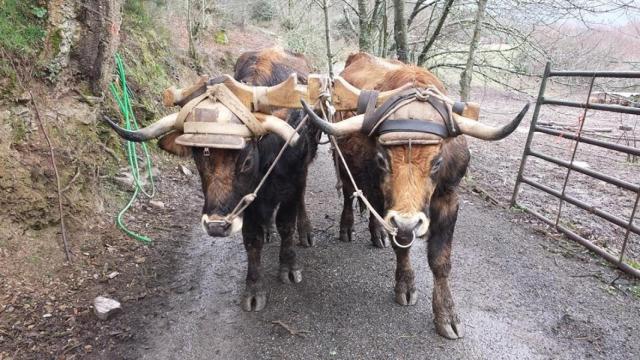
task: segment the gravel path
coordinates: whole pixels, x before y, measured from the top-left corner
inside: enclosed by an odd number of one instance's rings
[[[194,206],[193,217],[184,221],[193,224],[184,262],[178,265],[175,282],[182,285],[167,295],[165,308],[160,308],[140,326],[146,329],[146,341],[137,344],[131,357],[149,359],[316,359],[417,359],[515,359],[640,358],[640,300],[612,289],[602,279],[614,280],[618,274],[593,260],[582,261],[559,243],[517,223],[522,216],[488,206],[474,195],[464,194],[454,242],[451,288],[462,320],[466,327],[466,338],[451,342],[436,335],[432,322],[431,299],[432,277],[427,265],[425,243],[418,242],[412,251],[419,300],[415,307],[400,307],[393,302],[393,274],[395,258],[391,249],[374,249],[369,242],[365,219],[357,219],[357,234],[353,243],[342,243],[336,240],[341,201],[336,196],[330,160],[326,147],[322,147],[311,171],[307,202],[315,229],[316,247],[309,249],[295,248],[304,267],[302,284],[284,285],[277,281],[278,240],[266,245],[263,254],[264,275],[270,287],[267,307],[260,313],[246,313],[240,309],[239,300],[244,287],[246,260],[240,237],[213,241],[205,236],[197,223],[199,206]],[[292,336],[278,321],[302,333]]]

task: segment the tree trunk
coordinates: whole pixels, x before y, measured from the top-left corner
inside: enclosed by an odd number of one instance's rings
[[[426,43],[421,52],[416,65],[422,66],[426,61],[427,57],[427,53],[431,48],[440,32],[444,23],[450,12],[454,0],[447,0],[443,8],[443,12],[433,33],[428,42]]]
[[[475,58],[475,54],[480,38],[485,11],[487,3],[487,0],[478,0],[478,7],[475,19],[475,27],[471,41],[467,60],[465,68],[460,76],[460,95],[462,101],[467,101],[469,97],[473,72],[473,67]]]
[[[329,9],[328,0],[322,0],[322,9],[324,14],[325,30],[326,49],[327,55],[328,69],[330,78],[333,79],[334,75],[333,70],[333,57],[331,49],[330,27],[329,18]]]
[[[394,0],[394,38],[396,45],[396,53],[399,60],[406,63],[408,59],[407,54],[407,41],[406,24],[404,12],[404,0]]]
[[[382,29],[381,38],[382,36],[382,43],[380,51],[380,56],[384,58],[388,57],[387,56],[388,46],[388,24],[387,5],[386,0],[384,0],[383,3]]]
[[[187,23],[188,37],[189,47],[188,51],[189,55],[193,60],[197,60],[197,55],[196,51],[194,38],[193,33],[193,24],[191,12],[191,0],[187,0]]]
[[[367,0],[358,0],[358,7],[359,29],[359,50],[365,52],[371,53],[373,45],[372,39],[371,28],[370,29],[367,13],[368,13]]]
[[[122,20],[121,9],[124,0],[93,0],[91,7],[84,6],[85,1],[74,0],[48,2],[48,14],[47,45],[46,58],[57,77],[73,76],[79,73],[87,80],[93,93],[97,95],[107,90],[107,86],[111,78],[113,69],[113,57],[119,45],[120,39],[120,28]]]

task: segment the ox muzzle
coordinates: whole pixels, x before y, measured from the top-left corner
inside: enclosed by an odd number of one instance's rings
[[[235,216],[232,220],[228,221],[225,217],[214,215],[210,216],[204,213],[202,217],[201,224],[203,229],[209,236],[214,237],[227,237],[233,234],[238,232],[242,229],[243,221],[242,216]]]

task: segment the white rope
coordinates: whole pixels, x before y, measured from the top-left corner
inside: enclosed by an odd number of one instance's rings
[[[229,224],[231,224],[235,218],[239,216],[257,197],[259,191],[283,155],[293,138],[304,125],[308,119],[308,115],[305,115],[294,131],[285,142],[273,162],[252,193],[245,195],[238,203],[232,212],[225,216],[224,221]]]
[[[410,244],[406,245],[399,244],[396,239],[398,229],[387,222],[382,217],[371,204],[364,195],[361,189],[359,189],[343,155],[334,136],[328,135],[330,141],[335,152],[338,156],[343,165],[344,168],[352,185],[355,190],[352,195],[352,198],[358,198],[368,209],[375,218],[383,227],[390,237],[395,245],[400,248],[409,248],[413,243],[415,236],[412,240]],[[325,121],[333,122],[327,117],[327,112],[329,112],[329,117],[333,115],[330,111],[325,111],[325,102],[323,101],[320,108],[324,117]]]

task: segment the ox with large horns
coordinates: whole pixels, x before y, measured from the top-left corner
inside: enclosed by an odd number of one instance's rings
[[[428,262],[434,276],[432,303],[436,330],[442,336],[452,339],[463,337],[463,329],[455,309],[448,283],[452,239],[458,212],[457,188],[468,167],[470,155],[464,135],[490,141],[502,139],[515,130],[527,111],[528,105],[509,123],[501,127],[493,127],[477,122],[472,106],[452,106],[447,101],[443,84],[427,70],[395,61],[383,60],[364,53],[349,56],[341,76],[353,85],[362,89],[386,91],[409,85],[414,89],[386,102],[396,102],[386,107],[384,103],[377,109],[370,105],[364,114],[337,114],[347,118],[336,123],[329,123],[308,112],[314,122],[325,132],[336,137],[356,182],[372,205],[390,226],[398,230],[392,242],[397,260],[395,276],[395,301],[401,305],[414,305],[417,300],[413,270],[409,255],[409,246],[416,237],[428,237]],[[340,166],[340,174],[343,180],[344,204],[340,225],[340,240],[351,241],[354,222],[352,204],[353,189],[344,167]],[[369,225],[373,244],[380,247],[388,246],[388,235],[381,225],[372,215]]]
[[[186,142],[183,128],[187,124],[179,120],[178,114],[170,115],[142,129],[133,131],[123,129],[112,122],[108,121],[120,136],[131,141],[144,141],[160,137],[159,144],[163,150],[181,156],[192,156],[200,174],[204,199],[202,226],[209,235],[215,237],[225,237],[241,230],[248,259],[248,270],[246,280],[246,291],[242,299],[243,310],[258,311],[264,308],[266,301],[266,293],[260,261],[263,244],[268,237],[272,217],[277,208],[276,225],[281,239],[280,258],[280,280],[286,283],[297,283],[301,281],[301,268],[296,259],[296,254],[293,248],[293,235],[297,224],[300,240],[303,245],[312,246],[311,227],[304,205],[304,196],[308,166],[316,154],[319,131],[313,124],[305,126],[297,133],[294,128],[301,122],[303,115],[301,110],[270,109],[271,115],[256,116],[261,126],[261,136],[241,138],[240,146],[224,144],[209,147],[198,143],[197,134]],[[304,56],[275,48],[244,53],[238,60],[235,67],[235,80],[254,86],[272,86],[283,82],[295,73],[300,83],[305,83],[310,68]],[[292,145],[283,154],[252,203],[242,213],[229,217],[241,200],[253,192],[285,143],[290,138]],[[235,134],[246,135],[237,129],[245,129],[235,114],[217,102],[210,109],[218,123],[230,123],[227,127],[235,129]],[[206,91],[206,82],[202,82],[192,89],[190,98],[174,102],[181,106]],[[225,139],[223,135],[211,135],[215,139]]]

